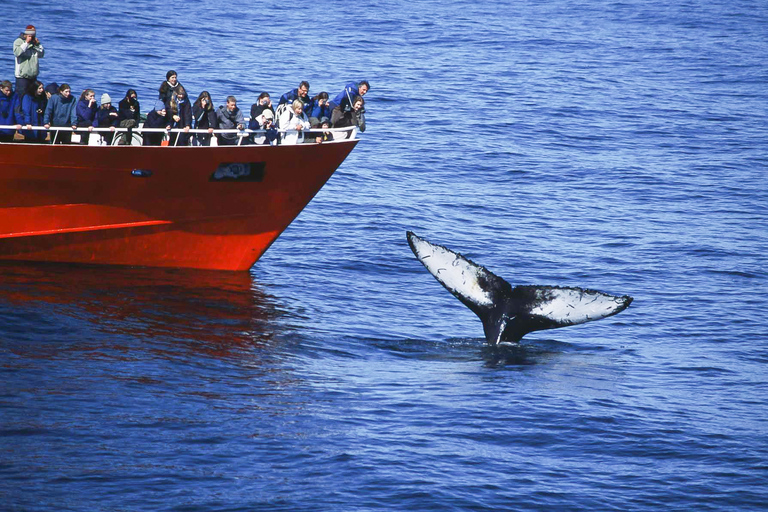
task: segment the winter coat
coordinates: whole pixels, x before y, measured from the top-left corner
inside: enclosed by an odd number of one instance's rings
[[[343,91],[338,94],[331,102],[331,110],[337,106],[342,106],[342,109],[351,102],[349,101],[359,94],[359,89],[357,83],[353,82],[346,85]]]
[[[73,126],[76,122],[76,115],[75,110],[77,103],[75,97],[71,95],[65,98],[59,94],[50,96],[45,112],[43,122],[52,126]]]
[[[318,105],[313,99],[305,108],[304,112],[305,112],[308,118],[316,118],[319,120],[325,117],[330,119],[332,111],[328,103],[322,106]]]
[[[10,96],[0,93],[0,125],[13,125],[20,124],[21,120],[17,118],[15,111],[18,104],[18,97],[15,93],[11,93]],[[12,129],[0,130],[0,134],[5,135],[13,135],[16,131]]]
[[[35,79],[39,74],[39,58],[44,57],[44,47],[40,44],[29,44],[20,36],[14,40],[13,46],[13,50],[15,57],[15,77],[20,78]]]
[[[95,101],[89,107],[89,100],[81,99],[77,102],[76,109],[76,126],[81,127],[93,127],[96,120],[96,115],[98,108]]]
[[[144,128],[166,128],[170,123],[170,118],[168,114],[165,116],[160,115],[156,110],[152,110],[147,116],[147,118],[144,124]]]
[[[279,101],[278,106],[286,103],[290,105],[297,99],[301,100],[305,107],[305,109],[310,100],[308,93],[306,97],[300,97],[298,93],[298,87],[282,95]]]
[[[109,109],[98,108],[95,118],[94,126],[101,127],[99,128],[117,127],[119,124],[119,114],[116,108],[110,105]]]
[[[36,96],[28,94],[23,97],[21,113],[22,119],[21,125],[43,126],[44,115],[47,100],[44,94],[41,96]],[[27,139],[44,140],[47,134],[46,130],[24,130],[20,132]]]

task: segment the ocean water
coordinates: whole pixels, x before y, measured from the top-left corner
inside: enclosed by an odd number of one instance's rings
[[[349,81],[368,78],[367,125],[362,141],[321,192],[248,274],[8,263],[0,265],[0,509],[12,511],[459,510],[764,510],[768,508],[768,330],[765,322],[768,305],[768,121],[768,5],[765,1],[436,1],[324,2],[289,5],[149,2],[144,0],[55,2],[9,0],[2,18],[7,52],[0,56],[0,78],[12,78],[11,38],[32,22],[46,48],[40,78],[119,97],[133,86],[147,111],[168,69],[175,69],[193,98],[206,88],[218,103],[232,93],[247,107],[263,89],[276,97],[307,79],[312,92],[336,93]],[[629,310],[601,322],[530,334],[519,346],[487,347],[479,320],[436,282],[414,258],[405,241],[406,229],[461,252],[513,283],[582,286],[635,297]]]

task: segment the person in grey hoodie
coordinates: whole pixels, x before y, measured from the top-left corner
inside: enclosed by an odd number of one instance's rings
[[[71,94],[71,89],[69,85],[65,83],[58,87],[58,94],[52,95],[48,103],[44,115],[44,126],[47,128],[58,126],[60,127],[69,126],[76,129],[76,113],[75,109],[77,102]],[[72,132],[66,131],[53,131],[51,134],[51,143],[70,144],[71,140]]]

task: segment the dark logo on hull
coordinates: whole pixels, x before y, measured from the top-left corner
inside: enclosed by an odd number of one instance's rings
[[[265,170],[265,162],[228,162],[221,163],[211,176],[209,181],[244,181],[259,182],[263,181]]]

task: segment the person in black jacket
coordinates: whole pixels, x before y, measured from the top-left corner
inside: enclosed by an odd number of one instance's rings
[[[177,78],[177,73],[173,70],[169,70],[166,75],[166,81],[163,82],[159,88],[159,99],[163,101],[167,105],[170,101],[173,95],[181,85]]]
[[[208,91],[203,91],[199,96],[192,107],[192,113],[194,120],[194,125],[196,129],[207,129],[210,134],[196,134],[193,141],[194,145],[205,146],[210,146],[212,131],[218,127],[217,118],[210,95]]]
[[[180,133],[176,132],[171,134],[169,145],[176,146],[189,146],[190,136],[188,132],[192,125],[192,119],[193,119],[191,106],[185,90],[183,86],[179,86],[168,105],[168,112],[172,121],[171,127],[177,129],[183,129],[185,133]]]
[[[132,139],[132,128],[137,127],[140,123],[141,118],[140,109],[140,104],[137,98],[137,92],[133,89],[128,89],[124,98],[118,104],[119,121],[118,126],[122,128],[128,128],[128,132],[121,135],[121,140],[117,143],[122,144],[129,144]]]

